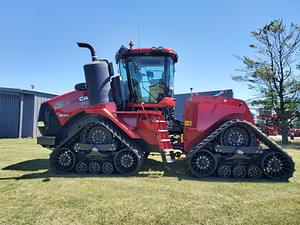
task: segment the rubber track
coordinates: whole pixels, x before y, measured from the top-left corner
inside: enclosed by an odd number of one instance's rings
[[[101,118],[96,118],[99,120],[88,123],[84,126],[80,128],[69,137],[67,138],[59,144],[56,148],[57,149],[65,146],[70,142],[71,142],[74,137],[76,137],[77,134],[78,136],[80,132],[92,123],[95,125],[101,125],[105,127],[108,130],[116,137],[126,146],[133,151],[138,155],[141,157],[141,162],[139,166],[140,167],[143,163],[144,159],[141,147],[132,140],[130,139],[117,128],[109,121]]]
[[[286,155],[291,163],[293,168],[295,168],[295,164],[291,157],[283,150],[282,150],[280,146],[273,141],[269,139],[266,135],[250,122],[242,120],[234,119],[235,120],[230,120],[224,123],[207,136],[207,137],[194,146],[187,156],[188,158],[196,151],[200,150],[206,146],[206,145],[212,141],[219,135],[224,131],[231,126],[236,125],[243,125],[250,129],[256,134],[258,139],[264,144],[271,149],[282,153]]]
[[[224,123],[215,130],[204,139],[196,145],[193,148],[190,152],[191,153],[194,151],[202,149],[205,146],[209,143],[224,131],[228,128],[233,125],[245,125],[251,128],[255,133],[260,141],[261,141],[267,146],[272,149],[280,152],[284,152],[280,147],[280,146],[271,140],[255,126],[247,121],[243,121],[235,119],[236,120],[230,120]]]

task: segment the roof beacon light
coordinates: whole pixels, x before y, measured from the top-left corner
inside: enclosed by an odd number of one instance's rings
[[[129,44],[130,50],[132,50],[132,48],[134,45],[134,41],[132,40],[130,40],[128,44]]]

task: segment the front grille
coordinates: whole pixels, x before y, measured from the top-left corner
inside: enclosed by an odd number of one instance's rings
[[[56,115],[52,107],[47,103],[42,103],[40,109],[39,114],[38,121],[42,121],[44,122],[44,126],[43,127],[39,127],[40,133],[44,136],[58,136],[60,133],[62,128]]]

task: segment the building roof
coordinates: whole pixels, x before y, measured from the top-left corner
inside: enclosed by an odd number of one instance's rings
[[[20,93],[26,94],[38,96],[50,98],[57,96],[58,95],[48,93],[35,91],[31,90],[18,89],[14,88],[10,88],[0,87],[0,94],[22,94]]]
[[[216,96],[221,95],[225,97],[233,98],[233,90],[231,89],[228,89],[224,90],[218,90],[202,92],[194,92],[192,93],[193,95],[197,95],[212,96]],[[187,97],[191,95],[192,94],[191,93],[175,93],[175,97],[177,98],[178,97]]]

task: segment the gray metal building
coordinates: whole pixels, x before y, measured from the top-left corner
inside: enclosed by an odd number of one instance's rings
[[[36,137],[40,135],[37,126],[37,121],[39,110],[41,103],[55,96],[56,95],[51,94],[33,91],[17,89],[9,88],[4,88],[0,87],[0,138],[5,138],[28,137]]]
[[[183,120],[184,110],[184,105],[186,100],[190,95],[191,97],[191,93],[185,93],[181,94],[175,94],[174,96],[176,99],[175,115],[177,119],[182,121]],[[193,92],[193,95],[201,95],[212,96],[221,95],[229,98],[233,98],[233,93],[232,89],[229,89],[225,90],[219,90],[203,92]]]

